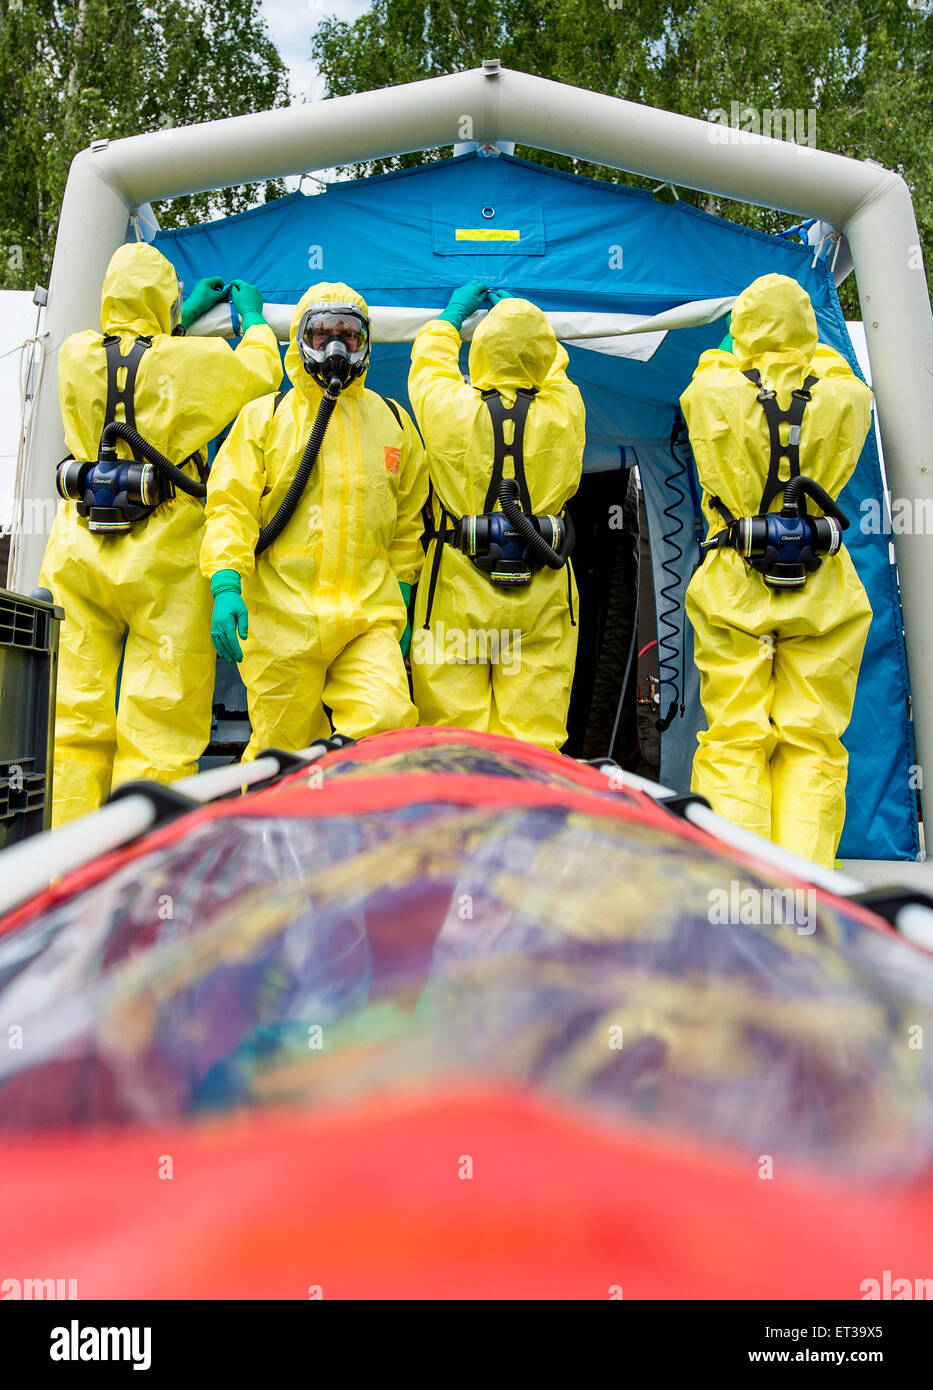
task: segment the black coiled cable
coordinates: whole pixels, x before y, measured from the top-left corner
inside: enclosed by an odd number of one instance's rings
[[[681,604],[675,594],[681,585],[681,577],[676,568],[685,551],[676,538],[684,529],[683,521],[677,512],[686,495],[677,480],[686,476],[686,464],[675,452],[674,445],[680,432],[680,418],[676,417],[670,438],[669,451],[678,468],[677,475],[665,474],[664,486],[678,495],[661,511],[664,518],[674,525],[662,535],[662,545],[677,552],[673,557],[668,553],[661,562],[660,568],[669,578],[658,590],[658,598],[664,600],[666,606],[662,611],[659,604],[657,616],[658,630],[658,671],[659,687],[674,685],[674,696],[666,714],[656,720],[656,726],[662,734],[673,720],[678,704],[677,675],[677,641],[679,637],[683,649],[683,621],[672,622],[671,614],[680,614]],[[683,680],[681,676],[680,702],[683,708]],[[667,629],[662,637],[661,624]],[[673,675],[663,673],[669,669],[673,670]]]

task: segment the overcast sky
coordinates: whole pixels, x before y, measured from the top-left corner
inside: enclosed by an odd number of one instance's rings
[[[310,58],[310,44],[311,36],[321,19],[327,16],[351,22],[370,8],[370,0],[261,0],[261,8],[272,38],[289,70],[292,99],[296,101],[320,98],[323,94],[323,84]]]

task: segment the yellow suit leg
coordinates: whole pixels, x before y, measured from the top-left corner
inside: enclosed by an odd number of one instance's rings
[[[241,672],[247,693],[247,702],[252,734],[242,761],[251,761],[265,747],[276,747],[293,752],[306,747],[326,729],[330,732],[321,702],[327,667],[321,659],[304,653],[278,654],[261,646],[258,635],[254,637],[253,617],[251,613],[250,636],[245,643]]]
[[[482,611],[475,598],[476,583],[471,562],[445,546],[432,607],[430,628],[424,626],[436,541],[428,549],[416,598],[412,626],[411,663],[413,692],[421,726],[458,727],[483,732],[489,730],[493,699],[491,668],[483,662],[469,662],[471,631],[475,648],[477,627],[488,627],[488,621],[478,621],[477,613]],[[493,595],[480,589],[480,597],[490,606]],[[491,589],[484,577],[477,576],[479,584]]]
[[[315,738],[329,736],[330,728],[323,710],[324,703],[332,710],[335,731],[356,738],[417,724],[417,712],[409,697],[407,675],[394,629],[377,625],[350,642],[328,665],[322,658],[295,651],[285,654],[265,650],[252,635],[247,639],[242,670],[253,732],[243,760],[252,760],[263,747],[275,746],[291,752],[307,747]]]
[[[197,773],[197,761],[209,743],[216,658],[210,639],[210,593],[196,566],[196,546],[184,573],[173,582],[155,586],[133,611],[126,643],[117,719],[117,748],[113,768],[113,786],[142,777],[167,782]]]
[[[412,672],[413,692],[421,726],[457,727],[484,732],[489,731],[492,708],[492,691],[491,668],[483,664],[469,664],[456,660],[455,648],[451,648],[454,660],[446,661],[442,638],[447,638],[443,626],[434,623],[431,630],[421,635],[416,628],[413,637]]]
[[[706,797],[715,812],[768,840],[771,834],[771,780],[769,764],[775,741],[770,715],[772,696],[772,650],[768,638],[735,625],[725,617],[706,613],[687,589],[687,612],[694,629],[694,658],[700,674],[701,700],[708,724],[708,731],[700,731],[693,767],[692,790]]]
[[[567,593],[567,573],[562,571],[538,576],[531,583],[550,586],[550,600],[542,604],[532,627],[507,643],[503,639],[498,662],[492,666],[493,701],[489,731],[523,739],[556,752],[560,750],[567,738],[566,724],[575,667],[578,627],[571,624]],[[573,597],[575,614],[580,609],[574,581]]]
[[[98,584],[93,597],[84,591],[82,578],[94,579],[92,572],[76,568],[67,578],[54,565],[44,567],[41,581],[66,611],[60,634],[56,705],[52,824],[54,828],[98,809],[110,793],[112,762],[116,745],[115,681],[123,652],[125,630],[121,619],[95,599],[106,601]]]
[[[323,702],[331,709],[335,731],[354,738],[360,738],[398,728],[412,727],[418,723],[418,713],[409,696],[407,675],[398,640],[393,628],[375,625],[350,642],[331,663],[324,681]]]
[[[859,668],[872,617],[869,600],[852,569],[844,617],[824,631],[815,631],[803,618],[788,635],[780,635],[775,651],[773,716],[776,744],[771,763],[772,801],[771,837],[777,844],[829,867],[834,863],[845,820],[848,755],[840,739],[851,719]],[[811,614],[814,624],[824,623],[832,607],[822,604]]]

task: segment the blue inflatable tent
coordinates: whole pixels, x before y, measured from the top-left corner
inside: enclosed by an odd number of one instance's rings
[[[311,282],[347,281],[373,305],[443,307],[451,290],[476,274],[533,300],[546,311],[654,315],[692,302],[734,297],[757,277],[773,270],[793,277],[809,292],[822,338],[858,368],[827,261],[798,240],[758,233],[679,202],[665,204],[646,191],[584,179],[510,157],[470,154],[387,175],[331,184],[320,194],[294,193],[252,211],[194,228],[158,233],[157,244],[189,286],[202,275],[240,276],[256,283],[269,303],[294,304]],[[678,400],[703,350],[718,345],[727,329],[725,317],[711,323],[667,331],[645,361],[574,345],[569,372],[582,391],[587,409],[587,471],[638,466],[647,508],[658,631],[662,713],[673,715],[661,738],[661,782],[685,792],[689,785],[696,730],[704,725],[688,624],[683,623],[683,591],[700,556],[701,522],[697,479],[688,448],[674,436]],[[887,513],[874,435],[871,431],[855,474],[839,501],[854,523],[845,538],[875,611],[847,740],[850,755],[848,811],[840,852],[846,858],[915,859],[919,849],[907,673],[897,581],[886,535],[860,530],[861,503],[872,501],[876,517]],[[402,342],[377,345],[367,384],[405,402],[409,347]],[[500,240],[458,235],[460,231],[495,226],[519,233]]]

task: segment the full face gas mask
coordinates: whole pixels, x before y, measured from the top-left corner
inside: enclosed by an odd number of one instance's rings
[[[368,317],[358,305],[328,303],[309,306],[300,320],[296,339],[300,357],[306,371],[326,390],[337,382],[341,388],[366,371],[370,355],[370,327]]]
[[[304,368],[324,390],[303,455],[287,492],[275,515],[261,530],[255,551],[259,555],[279,536],[293,515],[316,462],[329,421],[337,405],[341,391],[348,383],[365,372],[370,356],[370,333],[368,316],[358,305],[327,303],[309,306],[299,321],[296,342]]]

